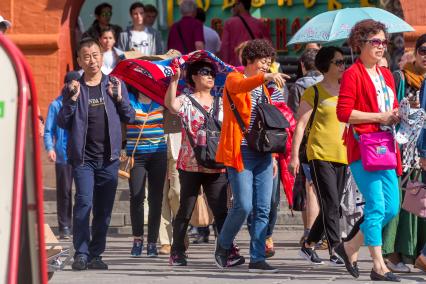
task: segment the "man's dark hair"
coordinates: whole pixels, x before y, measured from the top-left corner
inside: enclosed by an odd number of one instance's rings
[[[156,7],[154,5],[148,4],[144,6],[144,12],[147,13],[156,13],[154,14],[158,15],[158,11]]]
[[[248,41],[248,42],[245,48],[243,49],[241,57],[242,57],[242,62],[243,66],[247,66],[248,62],[248,61],[252,62],[257,59],[267,58],[270,57],[273,61],[275,60],[276,52],[269,41],[264,39],[256,39],[254,40]]]
[[[337,52],[342,54],[343,56],[343,52],[340,48],[332,46],[327,46],[329,47],[322,47],[318,52],[315,58],[315,65],[318,70],[322,73],[324,74],[324,73],[328,72],[329,69],[332,61],[334,57]]]
[[[318,49],[309,48],[304,51],[301,56],[300,61],[303,65],[307,72],[308,71],[315,70],[316,68],[315,63],[315,59],[318,52]]]
[[[99,38],[103,36],[103,34],[107,32],[111,32],[113,35],[115,39],[116,35],[116,32],[112,26],[107,26],[109,27],[101,28],[99,35]]]
[[[82,39],[81,39],[78,45],[77,49],[77,53],[78,55],[80,51],[83,47],[88,46],[96,45],[98,46],[100,50],[102,50],[101,45],[98,40],[94,39],[90,37],[86,37]]]
[[[206,14],[204,10],[205,9],[199,8],[197,8],[197,12],[195,18],[202,22],[203,24],[206,20]]]
[[[210,67],[212,70],[216,70],[215,66],[210,62],[208,61],[202,60],[198,60],[188,65],[187,69],[186,80],[189,85],[193,87],[195,87],[195,83],[192,78],[193,75],[197,75],[198,71],[204,67]]]
[[[145,5],[143,3],[139,2],[135,2],[130,6],[129,11],[130,15],[132,14],[133,10],[135,10],[137,8],[143,8],[145,12]]]
[[[240,2],[238,3],[241,3],[245,9],[245,10],[249,11],[251,8],[251,0],[236,0]]]
[[[112,10],[112,5],[111,5],[108,3],[102,3],[98,5],[97,5],[94,12],[96,16],[100,16],[102,12],[102,11],[104,8],[108,8]]]

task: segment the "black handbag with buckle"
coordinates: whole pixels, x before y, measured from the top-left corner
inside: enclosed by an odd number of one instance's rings
[[[246,128],[238,111],[235,106],[233,101],[230,96],[228,90],[226,90],[227,97],[230,103],[233,112],[246,140],[249,147],[254,151],[266,153],[284,153],[286,149],[286,143],[288,135],[286,130],[290,125],[287,120],[278,108],[269,102],[264,90],[264,86],[262,86],[262,95],[261,97],[262,101],[258,101],[254,111],[256,112],[255,119],[250,131]]]

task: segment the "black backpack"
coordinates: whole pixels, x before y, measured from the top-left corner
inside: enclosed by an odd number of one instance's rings
[[[189,130],[189,126],[185,123],[183,123],[187,135],[192,148],[193,148],[196,160],[197,160],[198,164],[206,168],[213,169],[221,169],[225,168],[224,163],[219,163],[215,160],[217,149],[219,142],[221,130],[221,124],[218,119],[219,109],[219,97],[214,97],[213,109],[211,114],[206,111],[194,98],[188,95],[187,97],[190,99],[194,107],[198,109],[203,115],[205,119],[203,126],[198,130],[204,130],[206,137],[205,136],[206,141],[205,145],[200,145],[196,144]]]
[[[241,129],[249,147],[254,151],[266,153],[284,153],[286,149],[286,143],[288,135],[286,130],[290,125],[288,121],[277,107],[269,103],[264,91],[264,86],[262,86],[262,95],[261,97],[262,101],[258,101],[255,109],[256,115],[253,125],[250,131],[247,130],[238,111],[235,106],[227,90],[226,93],[232,110]]]

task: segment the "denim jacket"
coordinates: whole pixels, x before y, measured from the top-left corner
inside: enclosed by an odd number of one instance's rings
[[[63,96],[61,95],[52,102],[49,107],[45,125],[44,138],[44,143],[46,151],[54,150],[56,154],[56,163],[63,164],[67,164],[67,157],[66,150],[67,144],[68,132],[57,125],[57,117],[62,105]]]
[[[58,125],[63,128],[69,130],[69,136],[67,148],[67,153],[70,161],[73,166],[77,166],[84,163],[84,158],[86,139],[88,124],[88,104],[89,96],[88,87],[85,83],[83,74],[79,80],[80,86],[80,94],[78,98],[75,102],[69,98],[68,88],[64,88],[63,92],[64,98],[63,105],[58,115]],[[103,73],[101,83],[101,91],[104,101],[107,118],[110,143],[110,151],[111,155],[109,160],[113,161],[119,158],[122,136],[120,122],[127,123],[134,123],[135,117],[135,111],[130,105],[127,90],[124,83],[121,81],[121,88],[122,98],[121,102],[116,102],[107,92],[109,77]]]
[[[421,132],[417,141],[417,148],[419,153],[419,157],[426,158],[426,138],[425,125],[421,131]],[[426,96],[425,92],[426,84],[426,80],[424,80],[420,88],[420,97],[419,95],[420,103],[420,107],[424,109],[426,112]]]

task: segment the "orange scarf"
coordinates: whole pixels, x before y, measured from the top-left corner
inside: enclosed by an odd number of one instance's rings
[[[418,74],[414,65],[415,64],[410,62],[406,64],[405,64],[403,68],[403,73],[404,71],[405,78],[408,84],[418,90],[420,87],[425,77],[426,76]]]

